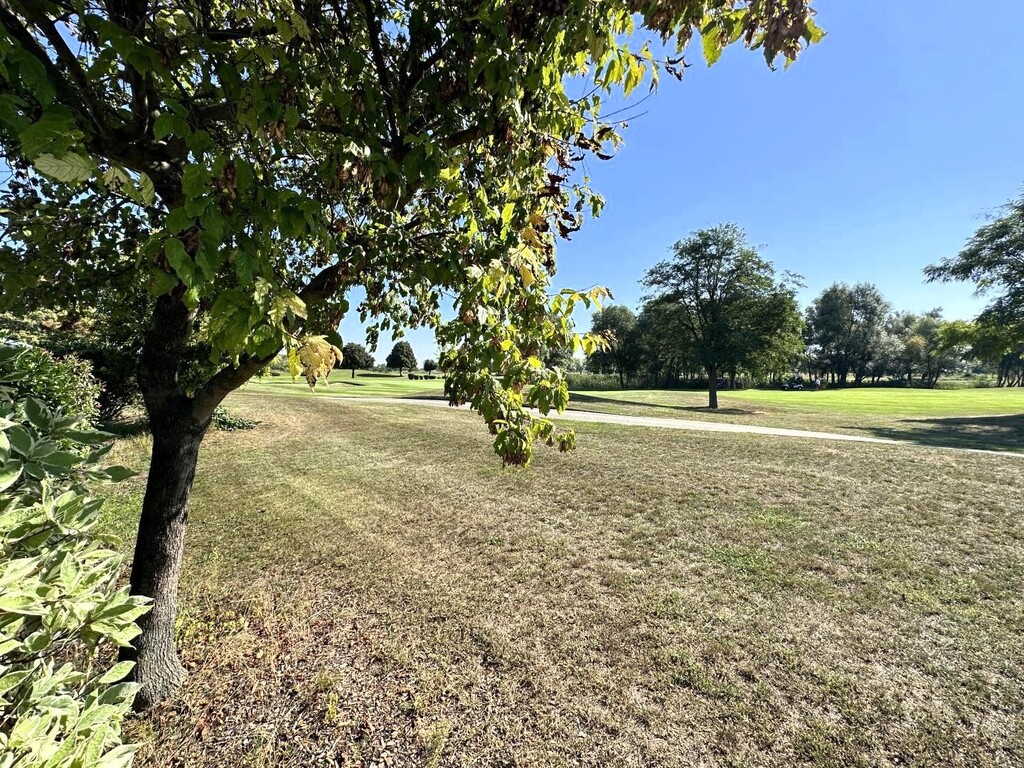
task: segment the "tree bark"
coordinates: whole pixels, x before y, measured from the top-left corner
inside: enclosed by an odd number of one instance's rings
[[[719,407],[718,403],[717,380],[717,366],[713,365],[708,368],[709,380],[709,388],[708,392],[709,398],[709,409],[716,409]]]
[[[141,688],[135,700],[135,709],[144,710],[172,696],[186,675],[175,648],[174,627],[177,611],[177,589],[183,552],[189,498],[195,474],[199,448],[213,410],[229,389],[205,392],[200,400],[186,395],[179,380],[181,362],[192,331],[195,316],[176,295],[167,294],[157,299],[139,362],[138,379],[154,440],[132,567],[130,593],[152,598],[151,610],[138,621],[142,632],[133,642],[134,648],[122,649],[121,658],[137,662],[133,676]]]
[[[183,682],[186,673],[177,653],[174,632],[177,609],[177,593],[188,514],[188,503],[195,474],[199,449],[207,425],[195,422],[191,413],[151,416],[153,448],[131,574],[131,593],[148,596],[153,600],[152,609],[138,621],[143,633],[134,641],[134,649],[125,649],[121,657],[137,662],[133,678],[141,687],[135,703],[136,709],[144,710],[172,696]]]

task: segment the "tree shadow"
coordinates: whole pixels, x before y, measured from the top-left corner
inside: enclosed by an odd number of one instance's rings
[[[570,408],[576,403],[604,405],[621,405],[654,408],[689,413],[702,413],[720,415],[753,415],[761,412],[739,407],[720,407],[716,409],[712,409],[706,406],[686,405],[678,405],[611,398],[574,392],[570,397]]]
[[[897,426],[878,426],[866,427],[852,425],[846,428],[868,432],[877,437],[905,441],[927,446],[1022,452],[1024,448],[1024,414],[1009,415],[911,419],[900,420]]]
[[[108,422],[103,422],[99,424],[99,429],[112,435],[117,439],[127,438],[151,433],[150,432],[150,426],[147,418],[143,416],[132,418],[124,418]]]

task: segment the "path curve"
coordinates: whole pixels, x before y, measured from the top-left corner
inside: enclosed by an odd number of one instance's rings
[[[909,441],[878,438],[868,436],[759,426],[724,422],[714,422],[682,419],[624,415],[568,409],[561,414],[549,416],[554,420],[597,423],[696,431],[758,434],[763,435],[849,442],[869,443],[1006,456],[1024,459],[1024,453],[1006,451],[923,445]],[[337,396],[342,400],[355,403],[361,402],[383,404],[413,405],[450,409],[448,401],[435,399],[346,396]]]

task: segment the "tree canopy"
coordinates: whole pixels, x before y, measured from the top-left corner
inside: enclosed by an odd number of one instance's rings
[[[854,374],[856,383],[860,383],[869,373],[872,361],[880,359],[885,322],[892,309],[875,285],[868,283],[859,283],[853,286],[837,283],[828,287],[811,303],[806,312],[807,339],[812,355],[827,363],[839,382],[845,384],[850,374]]]
[[[974,282],[980,295],[991,295],[991,300],[983,312],[986,317],[998,322],[1024,324],[1024,195],[1003,206],[1001,215],[993,217],[990,221],[977,229],[959,254],[945,259],[924,269],[929,280],[946,282],[955,281]]]
[[[405,369],[415,369],[417,366],[417,361],[411,346],[408,341],[398,341],[394,346],[388,355],[385,363],[388,368],[398,369],[400,374]]]
[[[591,333],[604,337],[606,341],[604,348],[597,351],[588,358],[588,367],[598,373],[613,372],[619,376],[620,387],[625,388],[627,379],[633,373],[636,364],[635,341],[632,337],[636,329],[637,319],[633,311],[623,305],[610,305],[595,312],[592,317]]]
[[[776,354],[772,348],[789,350],[799,343],[801,323],[793,286],[789,278],[778,278],[772,265],[760,257],[748,243],[744,232],[734,224],[725,224],[708,229],[699,230],[672,246],[670,258],[653,266],[643,279],[644,286],[653,291],[649,301],[671,305],[675,311],[669,316],[679,324],[676,338],[685,338],[695,358],[707,373],[709,381],[709,408],[718,408],[717,379],[720,373],[734,373],[740,366],[757,366],[756,358]]]
[[[368,370],[374,367],[375,362],[373,356],[367,351],[363,345],[352,342],[344,344],[342,351],[343,355],[342,366],[352,371],[353,378],[356,370]]]

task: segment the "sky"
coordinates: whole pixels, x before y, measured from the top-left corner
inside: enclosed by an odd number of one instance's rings
[[[1024,183],[1024,156],[1019,147],[1024,118],[1024,51],[1018,36],[1024,25],[1024,4],[1018,0],[817,0],[818,20],[828,36],[787,70],[769,71],[761,55],[733,45],[711,69],[702,62],[699,43],[690,47],[683,82],[663,75],[659,91],[640,106],[625,133],[625,143],[613,160],[588,163],[593,184],[607,199],[606,211],[559,248],[555,288],[603,285],[611,289],[616,302],[636,308],[643,293],[638,281],[649,266],[666,257],[668,247],[694,230],[732,220],[779,270],[793,270],[804,277],[803,306],[832,282],[873,281],[897,309],[920,312],[941,306],[947,318],[972,318],[984,304],[968,285],[924,284],[921,269],[944,257],[955,255],[986,216],[1020,192]],[[416,330],[407,335],[420,361],[437,353],[430,330]],[[340,329],[346,341],[363,341],[357,318],[348,317]],[[392,343],[383,335],[376,356],[381,363]]]

